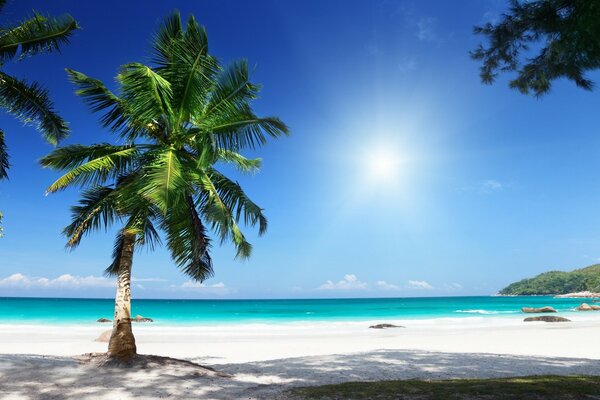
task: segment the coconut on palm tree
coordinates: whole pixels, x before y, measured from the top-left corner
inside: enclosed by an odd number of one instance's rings
[[[10,26],[0,27],[0,107],[26,124],[34,123],[47,141],[55,145],[68,134],[68,125],[55,111],[47,91],[37,82],[30,83],[25,80],[14,77],[2,71],[2,67],[9,61],[16,59],[20,60],[37,54],[59,50],[60,45],[68,43],[71,33],[79,27],[73,17],[66,15],[56,18],[44,16],[34,12],[33,16]],[[0,180],[8,178],[9,163],[4,131],[0,128]],[[5,5],[6,0],[0,0],[0,12]],[[0,213],[0,223],[2,218],[2,213]],[[0,237],[2,231],[0,226]]]
[[[66,172],[47,191],[55,192],[74,185],[86,187],[79,204],[72,209],[73,221],[65,230],[69,247],[77,246],[83,236],[102,227],[120,224],[111,264],[106,273],[118,277],[113,327],[108,356],[126,360],[136,355],[135,340],[131,331],[130,282],[133,255],[136,248],[155,245],[164,240],[175,264],[192,279],[202,281],[213,274],[208,230],[212,230],[221,242],[230,241],[236,246],[238,258],[250,257],[251,247],[238,225],[258,226],[259,234],[265,233],[267,222],[261,208],[248,198],[238,183],[218,171],[219,164],[230,163],[243,172],[256,172],[262,160],[246,158],[239,152],[263,145],[268,140],[288,133],[288,127],[276,117],[257,117],[251,107],[251,101],[257,97],[260,87],[250,82],[247,61],[241,60],[224,67],[209,53],[206,32],[191,15],[184,29],[179,13],[172,13],[153,39],[153,57],[151,65],[132,63],[122,66],[117,77],[118,91],[113,93],[101,82],[76,71],[68,70],[69,77],[78,87],[77,93],[90,105],[93,111],[102,113],[101,124],[117,135],[123,144],[76,145],[59,148],[41,160],[43,166]]]

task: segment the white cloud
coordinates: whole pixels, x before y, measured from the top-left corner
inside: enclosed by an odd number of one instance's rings
[[[460,290],[464,287],[460,284],[455,282],[454,283],[444,284],[445,288],[451,290]]]
[[[496,180],[490,179],[481,182],[479,186],[481,192],[484,193],[489,193],[499,191],[503,189],[504,185],[500,182]]]
[[[172,285],[169,287],[191,291],[206,293],[215,294],[221,294],[219,295],[229,294],[232,290],[226,286],[223,282],[219,282],[214,284],[208,285],[200,282],[188,280],[180,285]]]
[[[424,41],[438,41],[438,36],[435,29],[436,19],[431,17],[424,17],[419,19],[417,23],[417,36],[419,40]]]
[[[503,191],[513,186],[513,181],[504,182],[494,179],[486,179],[477,182],[473,184],[464,186],[458,190],[464,193],[476,193],[481,195],[485,195]]]
[[[376,284],[379,289],[386,290],[398,290],[400,289],[399,286],[392,284],[382,280],[378,281],[377,280]]]
[[[343,280],[336,282],[329,280],[325,283],[318,287],[319,290],[362,290],[367,288],[367,283],[361,281],[353,274],[348,274],[344,276]]]
[[[144,278],[132,277],[131,281],[134,282],[165,282],[169,281],[167,279],[157,278]]]
[[[102,277],[90,276],[83,277],[66,274],[61,275],[56,278],[52,279],[44,277],[32,277],[24,275],[20,273],[16,273],[0,280],[0,287],[9,288],[56,288],[71,289],[97,287],[114,287],[115,283],[114,280]]]
[[[428,290],[433,289],[433,285],[432,287],[428,282],[420,280],[409,280],[408,283],[408,287],[411,289],[421,289]]]

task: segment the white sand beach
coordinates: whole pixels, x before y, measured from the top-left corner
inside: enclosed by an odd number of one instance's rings
[[[180,366],[169,368],[137,370],[118,370],[81,365],[72,357],[84,353],[105,351],[107,345],[93,340],[111,326],[100,324],[85,326],[62,326],[0,325],[0,396],[4,399],[107,399],[156,398],[257,399],[282,397],[281,392],[291,387],[361,380],[420,378],[439,379],[458,377],[490,377],[541,374],[600,374],[600,349],[595,344],[600,327],[600,316],[592,313],[574,317],[570,323],[524,323],[521,318],[473,318],[412,321],[381,321],[264,325],[256,324],[183,327],[152,325],[135,325],[138,352],[186,359],[226,373],[232,377],[200,376],[191,369]],[[368,329],[369,325],[378,322],[400,323],[407,327],[382,330]]]

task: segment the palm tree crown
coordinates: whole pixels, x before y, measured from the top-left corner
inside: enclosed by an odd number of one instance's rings
[[[267,222],[261,208],[248,198],[238,183],[229,179],[215,168],[218,162],[230,163],[243,172],[256,172],[262,160],[245,158],[240,151],[266,144],[267,139],[287,134],[289,128],[276,117],[257,117],[249,104],[257,97],[260,87],[250,82],[247,62],[242,59],[223,68],[209,52],[206,31],[191,16],[183,29],[179,13],[172,13],[154,37],[152,62],[150,66],[138,63],[123,64],[117,77],[118,91],[114,94],[102,82],[72,70],[67,70],[70,80],[78,86],[77,94],[83,97],[94,112],[100,112],[102,125],[118,135],[123,144],[74,145],[58,149],[42,159],[42,165],[67,172],[48,188],[48,192],[55,192],[72,185],[87,187],[78,206],[73,208],[73,221],[63,232],[69,237],[68,246],[75,247],[86,233],[122,220],[124,224],[115,244],[114,262],[107,271],[116,274],[125,235],[134,235],[136,244],[152,245],[161,241],[157,230],[162,230],[173,260],[191,279],[204,280],[213,273],[209,252],[210,244],[207,229],[212,229],[222,241],[231,241],[236,247],[238,257],[245,258],[251,254],[251,247],[237,224],[258,225],[259,234],[265,233]]]

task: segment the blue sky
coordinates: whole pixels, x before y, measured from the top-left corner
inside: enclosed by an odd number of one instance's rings
[[[600,177],[599,92],[581,91],[568,82],[557,82],[551,94],[538,100],[507,89],[505,76],[493,87],[480,84],[477,64],[467,55],[482,39],[472,35],[472,26],[496,18],[505,5],[502,1],[400,1],[128,1],[87,2],[60,0],[9,2],[1,16],[3,22],[16,21],[34,9],[54,14],[70,12],[82,26],[62,52],[6,65],[7,72],[46,83],[61,114],[71,123],[72,135],[64,144],[106,142],[114,140],[76,96],[63,71],[66,66],[113,84],[119,64],[148,60],[150,38],[164,16],[176,8],[185,16],[192,12],[207,29],[212,53],[225,62],[244,57],[255,67],[254,81],[264,85],[255,109],[259,114],[280,116],[292,129],[291,137],[272,142],[255,153],[265,160],[262,172],[254,176],[235,176],[255,201],[265,208],[270,223],[268,233],[259,239],[249,230],[255,252],[248,262],[235,261],[231,246],[213,248],[216,276],[202,285],[192,283],[172,265],[165,249],[137,253],[134,262],[134,298],[251,298],[419,296],[492,294],[510,282],[550,269],[573,269],[600,261]],[[60,232],[69,220],[69,208],[77,199],[77,189],[45,197],[44,190],[58,175],[38,166],[37,160],[51,150],[35,131],[2,114],[0,126],[6,131],[12,166],[9,181],[0,182],[0,207],[5,215],[5,238],[0,239],[0,296],[112,297],[112,282],[101,276],[112,251],[113,231],[88,237],[76,251],[67,252]],[[373,164],[389,158],[394,160],[389,176],[373,173]]]

